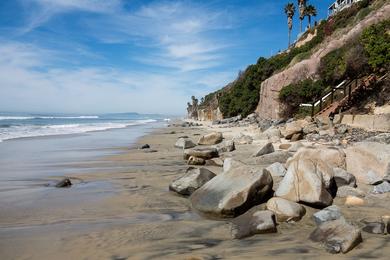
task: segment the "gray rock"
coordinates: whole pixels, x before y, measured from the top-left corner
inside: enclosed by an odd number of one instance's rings
[[[317,126],[317,124],[313,123],[311,123],[303,127],[303,130],[302,130],[304,134],[308,134],[317,133],[319,132],[319,130]]]
[[[63,179],[56,184],[55,187],[60,188],[67,188],[73,185],[72,184],[72,183],[69,178],[65,178]]]
[[[376,221],[378,222],[367,222],[365,221],[363,222],[365,225],[362,230],[365,232],[373,234],[385,234],[385,224],[382,222]]]
[[[281,198],[274,197],[269,200],[268,201],[266,205],[267,209],[275,213],[278,222],[298,221],[304,216],[306,212],[305,208],[301,205],[297,203]]]
[[[379,134],[375,136],[367,138],[366,141],[373,142],[378,142],[384,144],[390,144],[390,133],[383,133]]]
[[[297,133],[293,135],[292,136],[290,141],[292,142],[295,142],[303,139],[303,134],[301,133]]]
[[[219,154],[227,152],[231,152],[235,150],[235,145],[233,140],[226,140],[221,143],[215,146],[214,146],[217,150]]]
[[[387,193],[390,192],[390,183],[386,181],[385,181],[380,184],[376,185],[373,189],[372,193],[377,194]]]
[[[347,253],[355,247],[362,242],[362,238],[360,230],[346,222],[344,218],[341,218],[336,220],[325,222],[317,227],[310,235],[310,239],[315,242],[319,242],[323,243],[327,251],[331,253],[341,253],[339,252]]]
[[[149,149],[150,147],[150,145],[149,144],[145,144],[141,146],[140,149]]]
[[[354,188],[350,186],[340,186],[342,187],[338,187],[336,196],[342,198],[348,197],[349,196],[360,197],[364,197],[365,195],[364,191],[361,190],[357,188]]]
[[[271,174],[272,177],[276,177],[276,176],[280,177],[284,177],[287,171],[283,164],[279,163],[280,162],[276,162],[272,164],[265,169],[267,171]]]
[[[190,156],[187,162],[188,165],[204,165],[206,164],[206,160],[202,158],[199,158],[194,156]]]
[[[223,141],[223,137],[222,133],[218,132],[213,132],[215,133],[212,133],[205,135],[201,137],[200,138],[198,142],[199,145],[212,145],[217,144]]]
[[[336,182],[337,187],[346,186],[356,187],[356,180],[355,176],[354,176],[343,169],[341,168],[336,167],[334,168],[333,169],[335,182]]]
[[[260,134],[259,139],[265,140],[276,139],[280,139],[281,135],[281,131],[278,128],[274,127],[270,127],[262,133]]]
[[[233,140],[235,143],[236,144],[242,145],[247,144],[252,144],[253,140],[253,138],[251,136],[240,134],[240,136],[233,138]]]
[[[266,142],[268,143],[264,143],[261,145],[260,146],[257,151],[253,156],[253,157],[257,157],[274,152],[275,151],[272,143],[270,142]]]
[[[344,134],[348,131],[348,127],[345,125],[339,125],[337,128],[337,133],[340,134]]]
[[[273,180],[270,174],[266,172],[261,168],[251,168],[247,166],[241,166],[237,168],[232,168],[227,171],[220,174],[215,177],[193,193],[190,199],[193,208],[202,214],[217,217],[235,217],[243,213],[253,206],[259,204],[266,199],[267,199],[272,191]]]
[[[205,159],[205,160],[214,158],[219,156],[216,148],[204,147],[206,148],[196,148],[188,149],[184,150],[184,159],[186,159],[186,160],[191,156],[197,157],[200,158]]]
[[[208,166],[210,166],[223,167],[224,161],[220,158],[216,158],[208,160],[206,162],[207,167]]]
[[[196,146],[197,145],[193,143],[191,139],[187,138],[180,138],[176,141],[175,146],[175,147],[183,149],[187,149],[192,148]]]
[[[207,182],[216,176],[214,173],[205,168],[199,168],[189,167],[184,175],[175,180],[170,184],[169,189],[182,195],[191,195],[194,191],[198,189],[202,186]]]
[[[246,213],[238,217],[232,221],[232,225],[231,232],[232,238],[239,239],[251,236],[256,234],[273,233],[277,231],[276,227],[275,216],[273,212],[268,210],[251,210]]]
[[[316,224],[319,225],[325,222],[330,221],[336,220],[342,218],[343,218],[343,216],[340,210],[335,204],[313,214],[313,218]]]
[[[246,166],[246,164],[238,160],[231,158],[226,158],[223,163],[223,171],[226,172],[233,168],[237,168],[241,166]]]
[[[331,205],[333,201],[333,199],[326,186],[324,178],[326,176],[322,171],[320,161],[313,161],[310,159],[304,159],[303,157],[295,159],[291,162],[286,174],[280,183],[278,188],[275,193],[275,196],[284,198],[291,201],[302,202],[316,206],[325,207]]]

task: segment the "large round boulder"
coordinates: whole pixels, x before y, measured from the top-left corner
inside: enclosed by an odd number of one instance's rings
[[[271,175],[262,168],[253,168],[246,166],[241,166],[234,168],[230,168],[229,170],[218,175],[194,192],[190,198],[191,203],[194,209],[205,215],[222,218],[227,217],[235,217],[243,213],[253,206],[259,204],[267,199],[272,191],[273,181]]]
[[[208,135],[201,136],[198,142],[199,145],[212,145],[217,144],[223,141],[223,137],[222,133],[218,132],[213,132],[215,133],[206,134]]]

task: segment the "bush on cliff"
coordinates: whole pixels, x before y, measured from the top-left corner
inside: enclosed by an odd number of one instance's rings
[[[365,29],[362,34],[360,40],[364,47],[364,48],[368,55],[368,62],[372,69],[377,70],[383,68],[388,67],[390,62],[390,33],[389,35],[390,27],[390,20],[386,20],[386,21],[376,24]]]

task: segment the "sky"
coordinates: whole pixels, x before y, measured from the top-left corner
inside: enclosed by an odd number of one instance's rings
[[[237,0],[212,0],[204,1],[184,0],[154,0],[0,0],[0,111],[42,113],[115,113],[124,112],[157,113],[179,115],[185,113],[187,103],[192,95],[199,97],[219,89],[237,77],[239,71],[256,62],[260,56],[268,57],[286,48],[288,43],[287,32],[287,19],[282,8],[289,1]],[[313,0],[309,4],[316,6],[318,13],[316,21],[327,17],[327,7],[333,1]],[[298,14],[294,16],[293,38],[297,36],[299,25]]]

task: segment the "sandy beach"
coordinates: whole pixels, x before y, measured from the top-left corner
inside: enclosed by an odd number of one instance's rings
[[[57,189],[58,195],[66,198],[61,205],[54,205],[43,195],[44,204],[38,203],[39,207],[33,206],[22,211],[16,209],[1,213],[0,224],[0,250],[2,259],[257,259],[261,258],[284,259],[343,259],[358,259],[371,258],[386,259],[389,254],[390,236],[363,234],[364,243],[345,255],[330,255],[320,245],[309,241],[308,236],[315,226],[311,216],[316,210],[306,206],[307,213],[299,223],[283,223],[278,226],[278,233],[259,235],[244,239],[232,239],[230,233],[230,222],[226,220],[211,220],[202,217],[192,210],[189,200],[168,190],[169,183],[184,173],[187,166],[183,158],[183,151],[173,146],[178,137],[186,135],[195,140],[209,129],[197,127],[189,128],[173,127],[159,129],[139,139],[134,148],[123,148],[120,154],[106,157],[92,164],[96,171],[71,176],[76,184],[69,189]],[[389,214],[388,195],[383,195],[382,203],[377,199],[365,206],[351,207],[344,206],[342,199],[336,199],[335,204],[340,206],[344,215],[355,222],[366,218]],[[237,145],[237,150],[223,156],[244,156],[251,151],[247,145]],[[90,199],[78,201],[78,194],[83,191],[82,184],[96,186],[88,195]],[[149,144],[156,153],[136,148],[143,144]],[[222,168],[214,166],[206,167],[217,174],[221,172]]]

